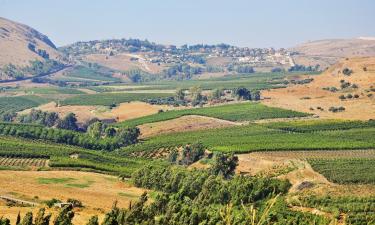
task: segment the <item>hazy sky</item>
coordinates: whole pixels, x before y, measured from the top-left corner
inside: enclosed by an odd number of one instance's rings
[[[206,43],[210,44],[225,43],[241,46],[258,47],[289,47],[304,41],[328,38],[346,38],[364,36],[375,36],[375,0],[227,0],[85,0],[0,0],[0,16],[26,24],[49,36],[54,43],[59,46],[82,40],[88,40],[114,38],[138,38],[166,44],[189,44]]]

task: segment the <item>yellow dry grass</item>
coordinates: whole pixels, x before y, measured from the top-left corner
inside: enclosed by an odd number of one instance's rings
[[[177,132],[189,131],[206,129],[215,128],[219,128],[232,126],[239,125],[239,123],[219,119],[210,117],[194,115],[189,115],[178,118],[165,121],[158,122],[140,125],[139,127],[141,131],[141,137],[144,138],[153,136],[161,134]]]
[[[155,64],[145,61],[142,55],[122,54],[117,54],[113,56],[108,56],[108,54],[92,54],[85,56],[85,60],[91,62],[97,63],[110,68],[122,71],[126,71],[134,69],[139,69],[152,73],[157,73],[161,72],[164,68]],[[138,58],[138,60],[136,61],[132,61],[131,58]]]
[[[331,118],[355,120],[366,120],[375,118],[375,96],[369,97],[367,95],[372,92],[367,92],[371,86],[375,87],[375,58],[352,58],[354,59],[344,60],[332,67],[321,75],[313,76],[314,81],[308,84],[302,85],[294,85],[287,88],[267,91],[263,91],[262,94],[266,99],[262,102],[267,105],[311,113],[315,114],[322,118]],[[341,90],[335,93],[321,89],[324,87],[335,87],[340,89],[340,80],[344,80],[360,87],[356,89]],[[343,100],[338,99],[340,95],[346,95],[350,93],[359,95],[359,99]],[[339,107],[344,106],[346,111],[334,113],[327,110],[331,107]],[[349,68],[354,71],[351,76],[346,76],[341,73],[344,68]],[[323,111],[317,109],[317,107],[323,107]],[[366,67],[367,71],[362,70]],[[310,108],[314,108],[313,112]]]
[[[19,199],[39,202],[56,198],[65,201],[69,198],[81,200],[85,207],[81,209],[76,209],[76,215],[73,221],[75,225],[85,224],[92,215],[100,215],[100,218],[103,218],[104,213],[110,209],[114,201],[118,200],[118,206],[123,208],[127,207],[130,201],[136,201],[140,195],[145,191],[120,181],[113,176],[84,172],[70,171],[0,171],[0,195],[18,198]],[[9,207],[0,202],[0,217],[5,216],[15,222],[16,215],[20,211],[23,215],[28,211],[36,211],[39,207]],[[54,182],[47,184],[40,182],[40,179],[48,180],[49,179],[69,179],[65,182]],[[51,211],[56,213],[56,210]]]
[[[76,116],[79,123],[83,123],[93,118],[104,119],[110,119],[114,118],[110,111],[107,107],[103,106],[69,106],[71,105],[63,106],[57,106],[55,102],[52,102],[45,104],[35,108],[39,110],[51,112],[55,112],[59,114],[60,118],[63,117],[69,113],[74,113]],[[31,110],[29,109],[21,112],[21,114],[26,113],[27,113]]]
[[[152,105],[147,103],[135,101],[136,102],[122,103],[111,111],[112,115],[119,121],[122,121],[141,117],[158,113],[159,110],[167,110],[171,108],[170,106],[158,105]]]

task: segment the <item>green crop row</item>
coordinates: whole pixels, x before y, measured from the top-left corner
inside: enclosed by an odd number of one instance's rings
[[[332,213],[332,215],[338,219],[340,215],[345,214],[345,224],[359,225],[366,224],[375,224],[375,197],[352,197],[348,196],[344,197],[319,196],[319,197],[311,195],[304,197],[300,198],[297,204],[302,206],[315,208],[319,209],[323,211]]]
[[[156,98],[167,97],[171,96],[171,94],[161,93],[101,93],[99,94],[89,94],[79,95],[69,98],[66,99],[61,102],[62,105],[101,105],[108,106],[125,102],[136,101],[142,101],[146,99],[151,99]]]
[[[40,105],[48,102],[49,101],[45,99],[38,96],[29,95],[27,96],[7,97],[0,97],[0,115],[3,115],[9,113],[14,113],[26,109],[39,106]]]
[[[268,128],[262,125],[250,124],[246,125],[224,128],[166,134],[149,138],[138,144],[124,148],[122,149],[126,152],[145,151],[151,151],[169,147],[180,146],[190,143],[201,142],[209,148],[214,151],[241,153],[266,150],[331,150],[354,149],[370,149],[375,147],[375,128],[363,128],[347,130],[323,131],[319,131],[311,133],[297,133]]]
[[[157,164],[162,164],[163,162],[147,160],[145,159],[123,157],[109,153],[89,150],[77,147],[46,142],[27,140],[20,138],[0,137],[0,157],[7,157],[32,158],[50,158],[50,167],[64,167],[80,169],[87,169],[99,171],[116,174],[121,174],[125,176],[130,176],[132,172],[146,164],[150,163]],[[70,158],[73,153],[79,155],[78,159]]]
[[[363,121],[356,121],[334,120],[312,120],[310,121],[303,121],[283,122],[269,123],[265,125],[270,128],[293,132],[303,132],[301,133],[310,132],[322,131],[335,130],[346,130],[358,128],[375,128],[375,120]]]
[[[320,173],[326,177],[329,181],[342,184],[352,183],[369,184],[375,184],[375,159],[358,159],[354,158],[352,159],[312,159],[308,160],[314,170]]]

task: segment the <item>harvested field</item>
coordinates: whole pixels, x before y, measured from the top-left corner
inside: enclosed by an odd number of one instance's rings
[[[153,105],[143,102],[130,102],[128,103],[122,103],[111,111],[112,115],[118,120],[116,121],[121,121],[138,118],[141,117],[150,115],[158,113],[159,110],[168,110],[172,108],[173,107],[168,106],[158,105]]]
[[[110,119],[114,118],[114,117],[106,106],[81,106],[77,105],[73,106],[68,105],[66,106],[56,106],[56,102],[50,102],[50,103],[42,105],[34,109],[39,109],[39,110],[51,112],[55,112],[59,114],[60,118],[63,117],[69,113],[74,113],[76,116],[79,123],[83,123],[93,118],[106,119]],[[21,114],[23,113],[27,113],[31,110],[26,110],[21,112]]]
[[[136,188],[126,183],[118,181],[117,177],[92,173],[72,171],[44,171],[40,172],[32,171],[0,171],[1,184],[0,182],[0,195],[7,196],[39,203],[43,201],[55,198],[65,201],[69,198],[73,198],[81,201],[86,208],[78,209],[74,218],[73,223],[78,225],[87,223],[89,217],[93,215],[101,215],[100,218],[103,218],[103,212],[108,211],[111,207],[113,202],[117,199],[119,207],[128,207],[129,201],[135,201],[143,193],[142,189]],[[6,207],[4,203],[0,203],[0,216],[6,215],[14,224],[16,216],[19,210],[23,214],[28,211],[38,209],[31,207]]]
[[[145,138],[157,135],[176,132],[199,130],[214,128],[219,128],[233,126],[237,125],[241,125],[241,123],[234,122],[215,118],[203,116],[193,115],[189,115],[187,116],[183,116],[178,118],[165,121],[158,122],[145,124],[138,126],[141,130],[142,138]]]

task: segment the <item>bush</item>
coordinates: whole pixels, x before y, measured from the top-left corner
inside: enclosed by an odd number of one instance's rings
[[[56,203],[62,203],[60,202],[62,201],[57,199],[53,198],[50,200],[44,201],[44,202],[49,208],[53,207]]]
[[[353,71],[352,70],[348,68],[344,68],[342,72],[344,75],[349,76],[351,75]]]

